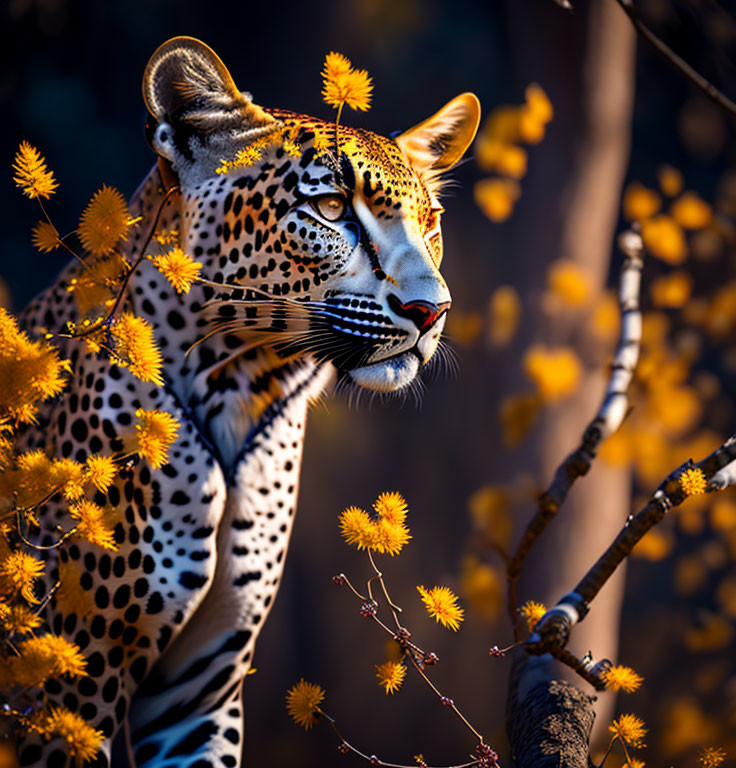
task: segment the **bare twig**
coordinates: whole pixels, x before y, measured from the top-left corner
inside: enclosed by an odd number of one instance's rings
[[[642,20],[632,0],[616,0],[637,31],[658,53],[716,104],[731,114],[736,116],[736,104],[697,71],[650,30]]]
[[[643,243],[637,231],[629,230],[620,235],[618,245],[625,256],[620,275],[619,302],[621,313],[621,330],[607,389],[599,411],[584,432],[580,445],[559,466],[548,489],[540,496],[537,512],[529,523],[507,567],[508,594],[507,608],[514,630],[514,638],[518,641],[520,633],[520,618],[518,614],[517,584],[526,558],[534,543],[554,518],[567,497],[575,481],[589,472],[599,444],[619,428],[628,411],[628,390],[638,359],[641,336],[641,315],[639,303],[641,270],[643,266]]]

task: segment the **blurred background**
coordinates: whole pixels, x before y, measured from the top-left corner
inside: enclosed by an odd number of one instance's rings
[[[59,231],[73,230],[86,202],[104,181],[130,196],[154,161],[145,141],[140,82],[145,62],[158,45],[173,35],[193,35],[210,44],[257,103],[327,117],[319,74],[325,53],[337,49],[373,76],[376,96],[368,114],[346,114],[344,121],[385,134],[412,126],[464,90],[478,94],[486,117],[477,141],[446,196],[444,273],[454,300],[446,335],[459,360],[457,375],[428,376],[421,403],[399,397],[357,404],[331,397],[311,415],[294,536],[278,600],[256,648],[255,673],[246,680],[246,765],[322,766],[338,760],[335,738],[325,725],[307,735],[287,720],[283,694],[301,676],[327,688],[326,705],[351,743],[386,760],[409,764],[418,752],[431,764],[462,762],[473,741],[411,673],[401,692],[387,697],[376,683],[374,666],[387,658],[384,638],[358,614],[358,604],[329,578],[343,570],[357,583],[368,573],[365,560],[339,540],[336,515],[347,505],[369,506],[384,489],[401,491],[409,503],[413,540],[401,556],[384,564],[388,584],[418,642],[441,657],[433,678],[509,763],[503,722],[509,660],[488,657],[488,646],[510,643],[502,562],[494,550],[518,537],[538,495],[598,407],[617,332],[615,235],[631,220],[641,221],[649,253],[643,300],[646,315],[642,362],[633,391],[633,412],[529,558],[520,596],[550,603],[572,588],[617,532],[631,509],[688,455],[699,460],[734,431],[736,196],[735,123],[639,40],[615,0],[574,0],[574,15],[549,0],[335,0],[265,3],[176,0],[5,0],[0,38],[0,136],[6,173],[0,186],[2,302],[18,311],[60,271],[62,255],[34,253],[29,237],[38,211],[12,186],[10,165],[18,143],[25,138],[41,150],[62,186],[48,207]],[[609,692],[599,696],[597,750],[615,711],[636,712],[651,728],[643,758],[652,764],[695,765],[698,748],[717,744],[736,757],[736,564],[736,498],[725,496],[691,499],[645,541],[603,593],[571,640],[571,648],[632,666],[647,679],[641,690],[622,701]],[[642,16],[660,36],[716,85],[736,97],[736,16],[729,3],[712,0],[639,0]],[[428,621],[417,598],[416,585],[448,585],[460,594],[468,617],[456,635]]]

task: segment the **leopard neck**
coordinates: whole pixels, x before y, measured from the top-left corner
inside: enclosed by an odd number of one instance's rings
[[[285,362],[267,348],[249,349],[232,345],[232,337],[216,335],[201,342],[207,331],[201,310],[209,297],[206,287],[195,283],[186,295],[179,295],[150,261],[144,260],[128,286],[128,298],[134,312],[153,324],[164,362],[164,375],[166,384],[212,446],[227,473],[232,473],[247,444],[284,411],[285,406],[303,400],[304,408],[324,390],[332,376],[332,367],[303,357]],[[146,246],[146,240],[153,227],[160,232],[178,232],[185,252],[197,258],[203,253],[216,254],[218,247],[216,243],[207,244],[187,229],[184,197],[176,193],[164,201],[165,191],[158,168],[154,168],[130,201],[130,213],[143,218],[128,242],[128,257],[135,260],[145,246],[146,253],[157,254],[173,247],[153,242]]]

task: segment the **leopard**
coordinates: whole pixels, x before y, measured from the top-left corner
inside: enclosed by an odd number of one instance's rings
[[[440,195],[444,174],[459,162],[474,139],[481,113],[477,97],[462,93],[415,127],[389,137],[336,122],[255,104],[250,93],[240,90],[214,50],[193,37],[176,37],[158,47],[143,74],[143,98],[147,112],[146,137],[156,157],[152,169],[129,201],[130,216],[139,220],[122,246],[126,261],[141,264],[126,283],[122,307],[151,323],[163,358],[163,385],[146,383],[77,340],[63,337],[56,342],[73,369],[65,392],[45,406],[27,437],[27,446],[51,446],[58,456],[83,461],[91,454],[121,451],[138,409],[164,410],[178,418],[180,428],[165,465],[155,471],[143,460],[129,461],[104,499],[117,511],[114,552],[80,540],[48,551],[50,585],[68,563],[95,607],[89,616],[64,611],[52,596],[44,613],[47,627],[80,647],[88,662],[85,677],[49,679],[43,692],[45,702],[75,711],[105,737],[92,766],[107,768],[113,762],[113,742],[120,733],[136,768],[239,768],[243,759],[243,682],[252,663],[255,642],[273,604],[282,575],[295,512],[307,411],[324,393],[340,386],[376,393],[401,393],[412,387],[439,347],[452,296],[439,270],[443,256]],[[22,313],[23,326],[35,334],[81,322],[71,287],[81,267],[74,263]],[[201,265],[201,279],[181,295],[142,254],[155,246],[152,231],[175,233],[182,250]],[[18,745],[19,765],[67,768],[74,763],[64,739],[28,736]],[[69,521],[65,504],[51,500],[41,509],[38,544],[49,547]]]

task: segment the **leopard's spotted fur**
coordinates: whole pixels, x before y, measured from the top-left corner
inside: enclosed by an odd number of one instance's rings
[[[334,124],[277,110],[262,110],[236,89],[221,62],[205,45],[180,37],[157,50],[143,79],[153,147],[162,158],[130,202],[131,213],[143,218],[127,245],[127,258],[136,257],[172,182],[182,189],[165,200],[157,227],[179,232],[183,249],[202,263],[207,281],[181,298],[147,261],[128,285],[128,307],[152,323],[165,360],[165,386],[146,385],[72,341],[62,347],[75,366],[66,394],[46,408],[27,445],[53,445],[58,454],[82,460],[90,453],[120,451],[138,408],[160,408],[175,414],[183,425],[166,467],[152,472],[143,461],[124,471],[107,496],[119,513],[114,554],[79,541],[59,553],[76,566],[81,586],[94,600],[95,612],[85,619],[48,607],[49,627],[79,645],[87,656],[89,676],[78,681],[52,680],[45,686],[48,699],[80,713],[106,736],[97,766],[109,766],[111,740],[127,719],[137,768],[233,768],[241,764],[242,718],[241,686],[257,636],[277,590],[294,513],[307,405],[338,375],[366,387],[387,391],[407,386],[436,350],[450,296],[438,270],[441,256],[435,176],[462,156],[478,125],[477,101],[469,93],[457,98],[435,116],[394,140],[341,126],[335,155]],[[27,328],[59,328],[78,317],[68,283],[77,270],[73,266],[24,313]],[[71,763],[60,738],[47,743],[30,738],[19,750],[21,765],[67,766]],[[256,161],[217,174],[217,166],[275,129],[299,147],[290,154],[279,140],[268,143]],[[40,544],[52,542],[55,526],[66,521],[62,504],[45,507]],[[330,221],[330,205],[346,208],[340,219]]]

